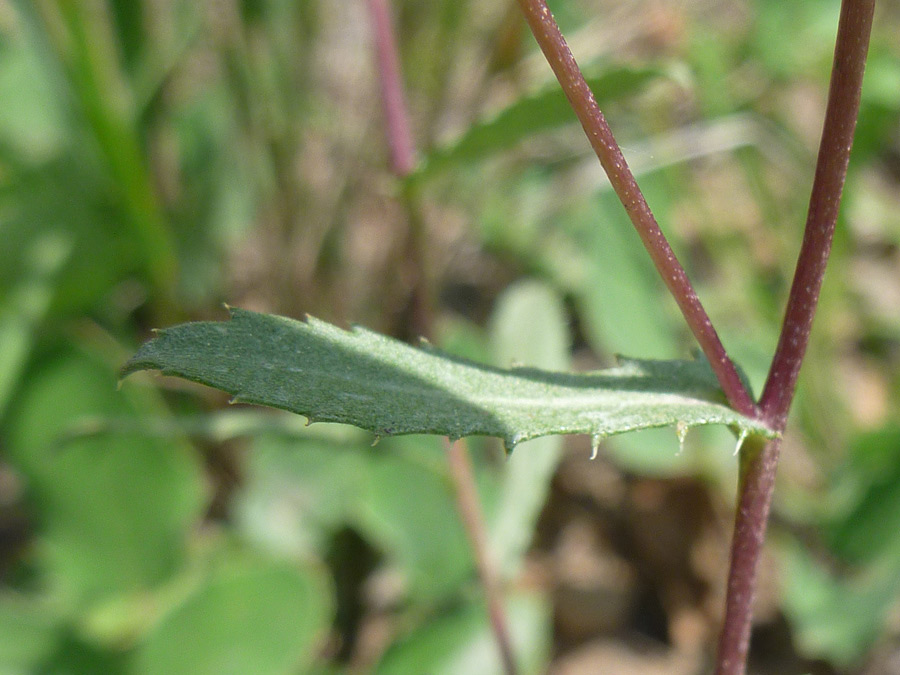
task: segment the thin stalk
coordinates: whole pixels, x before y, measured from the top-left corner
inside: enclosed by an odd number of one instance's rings
[[[386,125],[387,138],[391,153],[392,170],[400,177],[406,177],[415,166],[415,151],[403,87],[397,47],[389,4],[389,0],[368,0],[373,29]]]
[[[577,116],[614,189],[664,282],[677,303],[689,327],[710,363],[729,402],[735,410],[750,417],[757,417],[758,409],[723,346],[691,283],[656,221],[589,87],[545,1],[541,0],[518,0],[530,28]]]
[[[509,629],[502,601],[502,595],[494,562],[489,553],[486,529],[477,492],[473,468],[465,441],[461,439],[451,443],[448,439],[444,439],[459,512],[468,538],[474,551],[477,571],[485,593],[491,627],[499,648],[504,674],[509,675],[516,675],[516,669]]]
[[[715,675],[744,675],[752,622],[753,603],[755,596],[758,564],[765,538],[781,444],[781,439],[767,442],[758,437],[750,437],[740,451],[739,483],[725,604],[725,615],[719,640]]]
[[[385,121],[386,139],[390,150],[392,171],[400,179],[406,178],[414,169],[416,162],[416,154],[403,84],[397,45],[389,0],[368,0],[374,38]],[[406,309],[411,331],[417,336],[428,336],[432,316],[431,297],[425,262],[426,257],[424,237],[424,228],[414,189],[405,184],[401,196],[407,212],[408,223],[401,263],[411,277],[411,292]]]
[[[830,252],[858,116],[862,84],[876,0],[843,0],[837,35],[833,69],[825,118],[805,230],[779,341],[760,403],[766,418],[779,429],[784,428],[802,362],[807,346],[826,266]]]
[[[809,336],[830,251],[858,115],[861,90],[876,0],[843,0],[837,35],[830,89],[805,231],[778,345],[760,403],[764,419],[777,431],[784,430]],[[741,454],[739,495],[732,546],[724,624],[720,638],[716,675],[743,675],[749,644],[757,567],[766,531],[780,449],[780,440],[766,443],[757,440],[747,443]]]
[[[466,445],[463,441],[447,442],[447,456],[459,514],[470,543],[488,608],[489,619],[506,675],[517,675],[506,614],[502,601],[502,592],[496,571],[490,557],[486,529],[471,462]],[[388,0],[368,0],[374,33],[385,116],[387,140],[391,150],[392,171],[400,178],[408,177],[415,165],[415,150],[403,88],[396,40]],[[424,324],[430,319],[430,295],[427,288],[427,277],[424,272],[424,248],[421,240],[422,226],[413,191],[404,189],[402,196],[411,222],[406,252],[415,264],[417,283],[413,291],[412,314],[417,323]],[[422,334],[427,334],[427,326],[419,325]]]

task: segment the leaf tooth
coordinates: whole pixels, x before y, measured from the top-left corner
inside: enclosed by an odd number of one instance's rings
[[[591,452],[590,459],[593,460],[597,458],[599,452],[599,448],[600,444],[604,437],[601,433],[595,433],[591,435]]]
[[[679,448],[676,456],[681,456],[684,451],[686,437],[690,428],[688,424],[680,420],[676,422],[675,428],[679,443]]]
[[[248,397],[247,397],[241,392],[236,392],[227,403],[230,405],[252,403],[255,402]]]
[[[749,430],[747,427],[743,427],[741,430],[737,440],[735,449],[733,455],[737,456],[740,451],[743,444],[746,439],[749,435]]]

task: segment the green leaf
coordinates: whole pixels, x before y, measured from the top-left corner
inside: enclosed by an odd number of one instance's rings
[[[570,337],[564,304],[559,294],[541,282],[530,280],[511,285],[499,298],[491,322],[491,339],[497,363],[509,363],[513,361],[530,365],[560,369],[569,368]],[[488,519],[491,549],[503,573],[511,576],[517,571],[534,535],[535,525],[548,494],[550,482],[556,470],[562,451],[561,437],[552,436],[529,441],[525,449],[512,455],[504,465],[499,500]],[[541,316],[541,322],[534,322],[535,316]]]
[[[427,175],[455,164],[478,161],[510,147],[530,136],[577,121],[570,105],[556,82],[534,95],[523,97],[494,115],[473,125],[459,139],[430,153],[416,171],[414,177]],[[652,79],[660,76],[660,70],[655,68],[633,68],[623,67],[609,70],[601,75],[587,78],[587,82],[601,106],[639,91]]]
[[[260,561],[217,572],[216,576],[163,618],[137,650],[133,672],[146,674],[184,675],[267,674],[306,672],[327,632],[332,612],[326,580],[318,568],[305,568],[286,562],[270,562]]]
[[[367,479],[368,457],[364,450],[368,449],[367,435],[355,429],[339,425],[317,425],[295,435],[287,435],[271,429],[252,438],[242,490],[237,494],[231,510],[236,527],[244,537],[260,548],[284,555],[314,555],[327,548],[327,539],[343,525],[350,521],[356,510]],[[300,421],[298,417],[283,415]]]
[[[840,666],[849,666],[860,660],[871,646],[885,630],[886,619],[900,591],[900,577],[896,572],[896,561],[871,567],[851,575],[835,576],[809,554],[797,540],[787,538],[781,545],[781,561],[784,583],[782,603],[783,609],[791,624],[797,646],[801,654],[815,658],[824,658]]]
[[[6,460],[23,476],[35,513],[39,514],[37,560],[48,584],[60,602],[90,603],[107,601],[118,593],[145,590],[167,579],[184,561],[186,532],[204,510],[205,498],[201,465],[182,440],[165,440],[149,437],[136,429],[118,434],[69,436],[71,430],[87,420],[101,418],[135,419],[137,411],[152,411],[146,396],[133,396],[141,391],[116,392],[115,371],[93,356],[68,349],[52,359],[46,356],[41,367],[30,372],[8,417],[4,448]]]
[[[376,675],[405,675],[409,673],[428,673],[432,675],[450,675],[458,673],[469,675],[496,675],[504,672],[495,638],[488,623],[488,613],[483,605],[479,603],[466,605],[416,630],[390,647],[375,671]],[[546,602],[534,594],[518,592],[505,601],[506,613],[519,674],[530,675],[546,672],[550,649],[550,612]]]
[[[367,538],[385,552],[400,573],[410,596],[420,602],[431,603],[454,596],[465,581],[472,578],[474,572],[471,551],[457,511],[451,482],[446,470],[446,462],[434,463],[415,460],[430,457],[442,458],[443,449],[437,438],[410,436],[391,440],[383,451],[370,453],[370,460],[364,468],[364,478],[357,508],[359,513],[356,525]],[[489,494],[481,493],[482,501],[490,500]]]
[[[39,664],[49,659],[62,640],[63,628],[63,619],[58,614],[58,608],[33,597],[5,592],[0,597],[0,674],[5,675],[14,673],[39,672]]]
[[[743,432],[774,436],[762,423],[743,417],[726,406],[708,364],[701,361],[656,361],[624,360],[618,368],[583,374],[554,373],[529,368],[497,369],[446,355],[426,344],[418,349],[358,327],[349,332],[310,317],[304,322],[234,308],[230,322],[189,323],[160,331],[157,337],[144,345],[123,369],[123,376],[142,369],[156,369],[230,392],[236,402],[262,404],[302,414],[313,420],[352,424],[380,435],[430,433],[456,438],[472,435],[500,436],[510,450],[520,442],[552,434],[589,433],[596,441],[605,436],[637,429],[678,424],[683,428],[705,424],[726,424]]]
[[[861,434],[851,443],[847,458],[835,472],[835,498],[829,499],[830,504],[839,504],[842,496],[845,503],[843,511],[824,525],[824,535],[832,551],[846,561],[856,564],[867,564],[884,559],[900,562],[900,426],[889,424],[882,428]]]
[[[61,233],[53,234],[47,233],[37,239],[25,255],[27,273],[0,303],[0,420],[22,376],[41,322],[47,315],[54,293],[58,274],[71,252],[71,238]]]
[[[670,358],[678,353],[676,333],[662,301],[666,296],[663,285],[624,210],[613,193],[604,192],[570,213],[563,223],[577,248],[585,257],[586,274],[581,284],[572,291],[584,322],[586,336],[594,347],[603,349],[608,353],[619,353],[628,350],[655,358]],[[642,188],[657,217],[664,220],[669,200],[662,174],[642,176]],[[556,267],[567,264],[565,260],[557,260]]]

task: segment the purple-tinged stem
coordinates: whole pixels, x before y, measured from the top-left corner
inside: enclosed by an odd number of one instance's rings
[[[388,141],[390,147],[392,170],[400,177],[406,177],[415,166],[415,153],[402,81],[396,40],[388,0],[368,0],[374,33]]]
[[[511,641],[502,601],[502,594],[499,587],[497,572],[488,551],[486,527],[481,512],[471,460],[464,440],[451,441],[444,439],[459,511],[462,517],[463,524],[473,550],[478,574],[485,592],[491,626],[499,647],[504,673],[508,675],[516,675],[516,668]]]
[[[765,442],[759,437],[750,437],[740,452],[740,478],[726,594],[725,615],[719,641],[715,675],[744,675],[749,645],[758,563],[763,547],[774,489],[776,469],[780,453],[781,439]]]
[[[466,445],[462,440],[451,443],[447,439],[448,463],[458,505],[458,511],[469,540],[486,600],[491,627],[497,643],[505,675],[517,675],[506,614],[502,602],[502,593],[496,572],[490,558],[486,529],[477,492],[474,473]],[[390,10],[389,0],[368,0],[374,32],[386,122],[387,139],[391,150],[392,169],[399,178],[407,177],[415,165],[415,150],[403,88],[396,40]],[[410,258],[416,262],[416,270],[419,281],[414,292],[414,316],[422,333],[427,333],[427,324],[431,314],[427,290],[423,286],[422,248],[419,241],[422,227],[418,221],[419,215],[411,194],[405,193],[407,209],[412,222],[408,245]]]
[[[875,0],[843,0],[840,17],[829,96],[804,236],[790,293],[780,338],[760,403],[765,417],[778,429],[784,428],[802,361],[807,347],[813,319],[830,251],[858,115],[862,85],[873,18]]]
[[[545,0],[517,0],[537,42],[560,83],[609,179],[663,280],[677,303],[692,332],[710,363],[729,402],[735,410],[749,417],[757,417],[758,409],[723,346],[693,287],[655,219],[600,109],[550,11]]]
[[[858,115],[861,90],[876,0],[843,0],[837,35],[832,76],[823,131],[805,231],[778,345],[760,403],[763,417],[775,430],[784,431],[802,361],[807,347],[812,323],[830,251]],[[780,452],[780,440],[764,443],[756,439],[747,443],[741,454],[740,481],[723,628],[720,636],[716,675],[743,675],[749,644],[757,567],[763,544],[774,489],[776,469]]]

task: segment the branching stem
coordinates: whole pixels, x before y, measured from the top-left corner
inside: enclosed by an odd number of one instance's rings
[[[837,35],[830,89],[805,231],[778,345],[760,403],[764,419],[776,430],[784,431],[811,328],[830,251],[858,115],[862,83],[876,0],[843,0]],[[762,548],[775,482],[775,473],[780,452],[780,441],[748,443],[742,452],[738,504],[735,520],[724,624],[720,638],[716,675],[743,675],[749,643],[757,565]]]
[[[657,268],[713,368],[733,408],[746,415],[763,418],[774,430],[784,431],[809,336],[830,251],[858,115],[861,87],[876,0],[843,0],[829,97],[805,232],[779,342],[759,406],[754,403],[739,378],[695,292],[655,220],[581,72],[544,0],[518,0],[537,42],[558,79],[613,186]],[[719,645],[716,675],[744,675],[748,650],[757,567],[765,536],[781,442],[751,438],[741,451],[740,484],[728,584],[725,619]]]
[[[615,191],[663,280],[677,303],[689,327],[710,363],[728,400],[734,409],[748,417],[757,417],[758,410],[726,352],[690,281],[655,219],[613,135],[545,0],[518,0],[530,28],[577,116]]]

